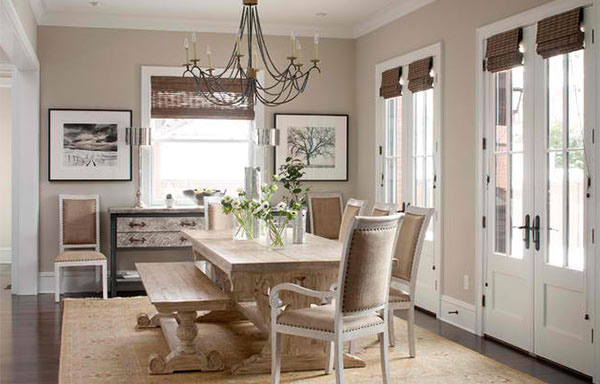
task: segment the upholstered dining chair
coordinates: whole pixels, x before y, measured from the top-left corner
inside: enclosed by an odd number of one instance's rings
[[[95,268],[97,285],[101,272],[103,298],[107,299],[107,259],[99,250],[99,235],[100,231],[99,218],[99,195],[59,195],[59,254],[56,258],[54,266],[55,274],[55,301],[59,303],[62,288],[61,279],[62,269],[69,267],[91,266]]]
[[[326,193],[308,193],[308,200],[309,217],[311,233],[317,236],[324,237],[330,239],[338,239],[342,222],[343,204],[343,198],[341,193],[337,192],[330,192]]]
[[[392,214],[396,214],[398,211],[397,205],[393,203],[382,203],[376,202],[373,207],[372,211],[371,212],[371,216],[386,216]]]
[[[393,314],[395,310],[408,310],[408,331],[409,353],[410,357],[415,357],[416,353],[415,345],[416,343],[414,327],[415,293],[418,268],[426,232],[434,212],[434,208],[425,208],[411,205],[406,208],[398,234],[392,267],[392,273],[389,297],[389,325],[390,345],[395,346],[395,337],[393,323]],[[408,288],[408,291],[398,288],[398,284]]]
[[[312,290],[295,284],[287,283],[279,284],[271,290],[269,299],[271,307],[272,383],[279,383],[281,363],[281,336],[285,334],[311,338],[326,341],[328,353],[325,372],[330,375],[332,369],[332,362],[335,361],[336,383],[340,384],[344,382],[343,366],[343,342],[376,333],[380,341],[381,365],[384,384],[389,382],[388,341],[388,306],[389,282],[392,265],[392,260],[401,214],[382,217],[353,217],[345,237],[338,277],[337,288],[327,292]],[[283,303],[278,294],[282,291],[291,291],[327,302],[328,304],[299,309],[282,310]]]
[[[368,202],[365,200],[359,200],[351,198],[348,201],[344,209],[338,237],[339,241],[343,242],[345,238],[345,235],[348,230],[353,217],[359,216],[363,216],[365,212]]]

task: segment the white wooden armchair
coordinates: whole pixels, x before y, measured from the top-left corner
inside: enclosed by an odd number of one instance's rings
[[[339,273],[337,289],[327,292],[320,292],[289,283],[277,285],[270,291],[271,319],[272,367],[272,383],[279,383],[281,363],[281,334],[286,334],[328,341],[328,356],[325,370],[327,375],[331,373],[335,361],[336,383],[340,384],[344,382],[343,367],[343,342],[355,339],[372,334],[377,334],[380,340],[381,366],[384,383],[389,383],[388,340],[387,331],[389,282],[391,271],[392,257],[401,215],[394,215],[382,217],[353,217],[345,238]],[[291,291],[317,298],[329,303],[324,305],[286,311],[282,310],[283,304],[278,294],[282,291]]]
[[[94,266],[96,274],[96,284],[102,272],[102,286],[103,298],[107,299],[107,258],[99,252],[100,246],[99,236],[100,232],[99,215],[99,195],[59,195],[59,254],[55,261],[55,301],[59,302],[62,288],[61,279],[62,269],[66,267]]]
[[[342,243],[345,239],[346,234],[349,228],[353,218],[357,216],[363,216],[367,207],[368,201],[364,200],[359,200],[352,198],[348,200],[348,201],[344,209],[341,222],[338,239]]]
[[[341,193],[337,192],[328,192],[324,193],[308,193],[308,199],[309,217],[311,233],[317,236],[333,239],[337,239],[339,235],[342,220],[343,206],[343,198]]]
[[[395,214],[398,212],[397,205],[393,203],[375,203],[371,212],[371,216],[386,216],[391,214]]]

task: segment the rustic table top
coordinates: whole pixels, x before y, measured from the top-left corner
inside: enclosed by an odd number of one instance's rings
[[[244,271],[249,272],[288,271],[292,270],[323,269],[338,268],[343,246],[341,242],[307,234],[305,244],[294,244],[288,243],[284,249],[270,249],[264,239],[252,240],[233,240],[231,230],[219,231],[184,230],[183,235],[191,242],[194,249],[201,255],[227,273]]]

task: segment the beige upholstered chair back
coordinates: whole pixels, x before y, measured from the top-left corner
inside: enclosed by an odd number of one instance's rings
[[[345,235],[351,223],[353,217],[359,216],[363,216],[367,205],[367,201],[363,200],[350,199],[347,203],[343,213],[340,227],[338,237],[339,242],[343,242],[345,238]]]
[[[66,249],[72,248],[87,249],[92,249],[99,251],[99,195],[59,195],[59,249],[61,253]]]
[[[330,239],[338,239],[342,221],[343,203],[342,193],[333,192],[331,193],[308,193],[308,200],[310,224],[312,234]]]
[[[414,284],[417,275],[420,256],[422,249],[425,236],[429,223],[434,212],[434,208],[424,208],[410,205],[406,210],[398,234],[398,239],[394,253],[397,260],[393,263],[392,276],[410,285],[411,293],[414,291]]]
[[[385,216],[393,214],[396,214],[398,211],[396,204],[390,203],[375,203],[371,212],[371,216]]]
[[[205,230],[225,230],[232,229],[233,225],[233,220],[232,216],[224,214],[221,207],[221,197],[204,197]]]
[[[392,259],[399,223],[401,215],[377,217],[353,217],[344,242],[344,247],[339,274],[337,300],[338,309],[344,315],[360,313],[382,309],[388,299]]]

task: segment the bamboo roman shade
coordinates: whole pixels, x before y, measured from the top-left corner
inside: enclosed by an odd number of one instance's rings
[[[486,48],[486,70],[493,73],[512,69],[523,64],[523,54],[519,49],[522,38],[522,28],[518,28],[495,35],[487,39]]]
[[[583,18],[583,8],[579,8],[541,20],[538,24],[536,41],[537,45],[537,53],[545,59],[557,55],[569,53],[584,48],[584,33],[581,29]]]
[[[433,78],[431,75],[431,70],[433,67],[433,57],[429,57],[424,59],[418,60],[410,64],[409,63],[408,83],[408,87],[410,91],[414,93],[427,90],[433,88]]]
[[[402,86],[400,83],[402,72],[402,67],[397,67],[383,72],[382,75],[380,90],[380,96],[384,98],[384,99],[388,99],[401,96],[402,90]]]
[[[210,119],[254,120],[254,106],[252,100],[245,104],[230,106],[224,106],[213,104],[197,93],[196,83],[193,77],[155,76],[151,76],[151,118]],[[232,99],[244,91],[247,86],[238,80],[226,79],[220,79],[220,84],[215,85],[215,89],[223,89]]]

